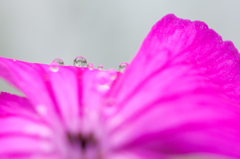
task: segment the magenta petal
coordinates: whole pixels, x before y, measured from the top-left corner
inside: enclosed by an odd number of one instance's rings
[[[52,66],[41,64],[35,64],[12,60],[10,59],[0,58],[0,76],[23,92],[26,96],[26,98],[14,97],[10,97],[11,102],[4,100],[7,99],[7,94],[3,94],[5,99],[0,100],[4,105],[0,105],[0,109],[12,114],[13,117],[23,116],[27,116],[30,120],[34,122],[36,116],[45,124],[49,127],[54,134],[53,143],[59,154],[67,158],[79,158],[80,153],[80,148],[76,149],[72,148],[67,139],[67,134],[77,135],[80,133],[94,133],[95,135],[103,131],[100,121],[99,114],[101,104],[103,96],[108,92],[114,80],[112,78],[112,72],[105,71],[93,70],[86,68],[81,68],[70,66],[60,66],[56,65]],[[23,131],[18,124],[25,125],[29,125],[28,121],[16,118],[6,121],[6,117],[4,116],[3,128],[0,131],[7,132],[19,130],[19,132]],[[13,126],[5,129],[5,125],[11,125]],[[22,100],[22,105],[19,103],[18,98]],[[40,124],[35,130],[41,129]],[[5,114],[0,111],[0,116]],[[15,107],[15,101],[19,105]],[[20,111],[14,112],[15,109]],[[5,102],[8,104],[4,106]]]
[[[26,98],[20,97],[6,93],[1,93],[0,96],[0,148],[1,146],[0,153],[0,158],[30,158],[33,156],[40,156],[43,158],[53,155],[56,147],[52,141],[53,133],[50,127],[43,121],[41,119],[36,111],[32,107],[28,100]]]
[[[41,64],[35,64],[18,61],[15,61],[10,59],[0,58],[0,75],[24,93],[35,108],[37,110],[45,116],[50,116],[51,120],[45,119],[49,122],[55,126],[59,125],[60,123],[64,125],[68,130],[73,131],[77,131],[79,128],[79,117],[81,113],[80,107],[81,105],[81,87],[79,86],[81,83],[79,78],[81,75],[82,70],[74,67],[67,67],[59,66],[58,71],[51,71],[50,66]]]
[[[107,126],[110,136],[110,143],[116,150],[125,148],[129,149],[148,149],[155,153],[164,154],[205,153],[212,153],[240,157],[240,136],[240,117],[239,102],[240,70],[239,53],[231,42],[223,42],[220,36],[214,31],[208,28],[204,22],[184,20],[178,18],[173,15],[167,15],[154,26],[144,41],[138,53],[124,74],[120,76],[109,93],[107,99],[114,99],[111,105],[115,110],[105,115]]]
[[[32,106],[30,102],[29,102],[27,98],[21,97],[14,95],[8,94],[10,93],[1,92],[0,95],[0,116],[12,115],[13,116],[19,116],[32,119],[36,119],[39,118],[39,117],[35,110]]]

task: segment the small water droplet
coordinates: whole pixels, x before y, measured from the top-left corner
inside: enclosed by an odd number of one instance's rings
[[[77,56],[74,60],[74,61],[73,65],[77,67],[87,67],[87,61],[84,57],[80,56]]]
[[[98,72],[96,76],[97,83],[101,85],[107,84],[110,80],[110,77],[108,73],[104,71],[100,71],[102,72]]]
[[[108,71],[110,75],[110,77],[112,81],[116,79],[117,77],[117,71],[114,70],[116,69],[110,68]]]
[[[123,73],[129,65],[128,63],[124,62],[122,62],[119,66],[119,72]]]
[[[53,62],[55,62],[59,64],[61,66],[65,65],[64,64],[64,61],[62,59],[58,58],[54,59]]]
[[[93,70],[94,69],[94,65],[91,63],[90,63],[86,66],[91,70]]]
[[[50,71],[54,72],[58,72],[59,70],[59,64],[58,63],[53,61],[49,66]]]
[[[96,82],[97,88],[98,90],[103,92],[107,91],[110,87],[110,76],[107,72],[103,71],[99,72],[96,76],[96,80],[97,84]]]
[[[13,61],[15,62],[16,60],[14,57]]]
[[[98,68],[99,70],[103,70],[103,65],[99,65]]]

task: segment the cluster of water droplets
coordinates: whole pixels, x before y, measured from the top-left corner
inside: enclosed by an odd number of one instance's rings
[[[94,65],[91,63],[87,63],[86,57],[85,59],[83,56],[77,56],[74,60],[73,65],[76,67],[87,67],[91,70],[95,69],[94,68]],[[63,66],[64,65],[64,61],[62,60],[63,59],[57,58],[53,60],[50,65],[49,68],[52,72],[58,72],[59,70],[59,66]],[[128,63],[124,62],[119,65],[119,72],[122,73],[124,72],[129,65]],[[103,70],[103,65],[98,65],[98,69],[100,70]],[[112,71],[113,72],[116,70]]]

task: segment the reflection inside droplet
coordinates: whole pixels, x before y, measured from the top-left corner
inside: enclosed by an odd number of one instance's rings
[[[99,70],[103,70],[103,65],[99,65],[98,68]]]
[[[58,63],[53,61],[49,66],[50,71],[54,72],[58,72],[59,70],[59,64]]]
[[[64,61],[62,59],[58,58],[54,59],[53,62],[55,62],[59,64],[61,66],[65,65],[64,64]]]
[[[123,73],[129,65],[128,63],[124,62],[122,62],[119,66],[119,72]]]
[[[84,57],[80,56],[77,56],[74,60],[74,61],[73,65],[77,67],[87,67],[87,61]]]
[[[90,63],[86,66],[91,70],[93,70],[94,69],[94,65],[91,63]]]

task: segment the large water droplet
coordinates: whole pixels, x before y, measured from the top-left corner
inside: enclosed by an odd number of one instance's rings
[[[103,70],[103,65],[99,65],[98,68],[99,70]]]
[[[62,59],[58,58],[54,59],[53,62],[55,62],[59,64],[61,66],[65,65],[64,64],[64,61]]]
[[[87,61],[84,57],[80,56],[77,56],[74,60],[74,64],[73,62],[74,66],[79,67],[87,67]]]
[[[59,64],[57,62],[53,61],[49,66],[50,71],[54,72],[58,72],[59,70]]]
[[[123,73],[129,65],[128,63],[124,62],[122,62],[119,66],[119,72]]]
[[[94,65],[91,63],[90,63],[86,66],[91,70],[93,70],[94,69]]]

